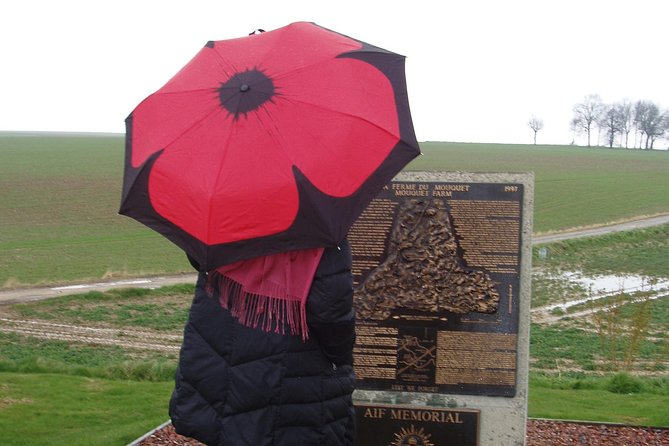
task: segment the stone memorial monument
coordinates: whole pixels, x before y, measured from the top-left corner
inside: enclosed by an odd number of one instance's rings
[[[354,366],[358,381],[354,396],[357,416],[357,444],[361,446],[523,445],[525,438],[529,357],[529,326],[533,174],[485,174],[430,172],[403,172],[394,179],[365,210],[349,233],[353,256],[357,339],[354,354]]]

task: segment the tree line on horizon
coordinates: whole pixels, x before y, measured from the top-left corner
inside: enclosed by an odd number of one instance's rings
[[[605,103],[598,94],[591,94],[585,96],[582,102],[577,103],[573,108],[573,117],[570,123],[570,128],[574,134],[584,134],[587,138],[587,146],[591,147],[592,135],[597,131],[597,142],[603,133],[606,138],[606,144],[612,148],[616,143],[618,147],[630,148],[630,136],[633,135],[632,148],[652,150],[657,140],[669,136],[669,110],[664,109],[657,103],[647,100],[632,101],[627,99],[612,103]],[[534,144],[536,145],[537,134],[543,127],[543,121],[534,115],[528,120],[528,125],[534,133]]]

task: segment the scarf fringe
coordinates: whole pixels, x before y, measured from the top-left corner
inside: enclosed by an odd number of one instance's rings
[[[218,300],[223,309],[227,309],[236,320],[243,325],[252,328],[259,328],[267,332],[273,331],[278,334],[285,335],[287,325],[290,329],[291,335],[300,335],[303,341],[307,340],[309,336],[306,315],[306,304],[301,302],[297,297],[288,295],[284,287],[274,284],[275,288],[271,294],[286,297],[280,298],[247,292],[240,283],[220,273],[214,271],[209,273],[206,288],[208,296],[213,298],[217,284],[219,292]]]

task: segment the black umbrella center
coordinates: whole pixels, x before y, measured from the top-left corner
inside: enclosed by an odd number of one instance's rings
[[[258,108],[273,97],[275,93],[275,88],[272,80],[263,73],[257,69],[253,69],[237,73],[224,83],[222,83],[218,90],[221,106],[237,117],[248,112]]]

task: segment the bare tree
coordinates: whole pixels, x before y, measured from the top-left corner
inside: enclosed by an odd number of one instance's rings
[[[621,145],[623,145],[623,138],[624,140],[624,147],[628,149],[629,135],[633,126],[633,114],[632,105],[629,100],[624,100],[613,105],[616,110],[620,121],[619,123],[621,127],[620,131],[621,133]]]
[[[662,111],[658,105],[650,101],[639,101],[635,104],[634,117],[634,122],[638,129],[642,134],[642,140],[645,135],[645,144],[643,148],[652,150],[655,140],[663,135],[666,129],[666,122],[668,118],[667,112]]]
[[[635,131],[634,143],[634,147],[637,148],[637,140],[638,142],[638,148],[641,149],[643,148],[643,137],[644,135],[641,129],[640,120],[641,116],[645,113],[644,109],[646,108],[646,101],[637,100],[634,104],[632,114],[633,112],[633,123]]]
[[[623,122],[623,118],[618,107],[614,104],[610,105],[606,105],[603,109],[603,112],[600,116],[598,122],[599,129],[605,130],[609,147],[612,149],[616,136],[623,133],[624,124]]]
[[[542,120],[532,115],[528,122],[528,126],[533,130],[534,134],[534,145],[536,145],[537,141],[537,133],[543,128],[544,124]]]
[[[593,94],[585,96],[585,97],[583,102],[575,105],[573,109],[574,117],[571,122],[572,126],[580,132],[584,132],[587,136],[588,144],[589,148],[591,145],[591,134],[594,124],[597,124],[603,111],[604,106],[599,95]]]

